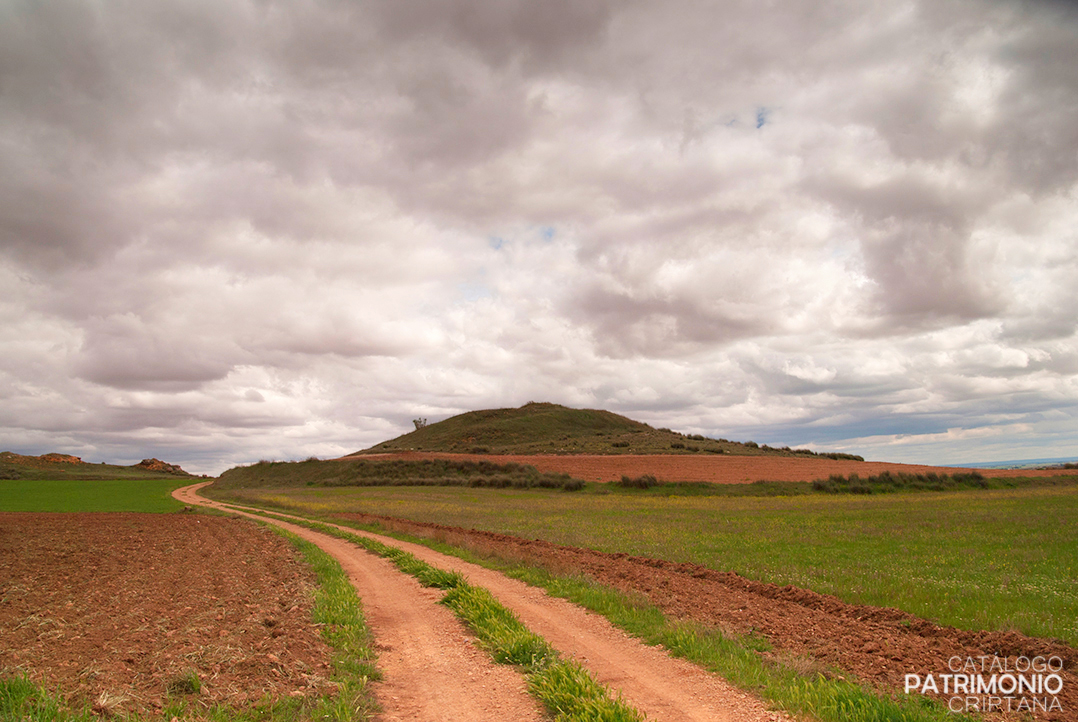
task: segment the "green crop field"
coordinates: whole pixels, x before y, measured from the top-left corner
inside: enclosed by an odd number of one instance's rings
[[[184,506],[169,495],[175,489],[195,482],[190,478],[155,478],[151,479],[104,479],[100,480],[56,479],[0,479],[0,511],[39,512],[114,511],[155,512],[167,512],[179,510]]]
[[[758,579],[834,594],[849,602],[896,607],[937,622],[969,629],[1016,629],[1024,633],[1078,644],[1078,488],[1071,486],[858,496],[729,497],[640,494],[568,494],[556,491],[423,487],[248,489],[231,492],[229,497],[249,503],[285,506],[318,515],[357,511],[543,539],[557,543],[696,563]]]

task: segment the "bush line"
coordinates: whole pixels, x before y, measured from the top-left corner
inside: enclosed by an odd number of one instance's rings
[[[833,473],[827,480],[819,479],[812,482],[812,490],[828,493],[870,494],[903,491],[942,491],[960,489],[987,489],[990,485],[988,480],[980,473],[976,471],[962,473],[946,474],[929,473],[925,474],[915,474],[885,471],[879,474],[862,478],[855,474],[851,474],[847,477]]]

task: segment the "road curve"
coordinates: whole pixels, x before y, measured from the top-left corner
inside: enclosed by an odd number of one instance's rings
[[[646,645],[615,627],[603,617],[502,574],[432,550],[424,546],[346,527],[339,528],[402,549],[439,568],[462,572],[472,584],[486,588],[531,630],[543,637],[563,655],[576,659],[593,673],[597,680],[609,686],[645,715],[650,722],[775,722],[792,719],[786,713],[769,710],[761,700],[692,664],[670,656],[660,649]],[[234,512],[242,508],[211,501],[194,493],[205,483],[177,490],[175,497],[188,504],[200,504]],[[363,589],[358,589],[366,606],[367,600]]]

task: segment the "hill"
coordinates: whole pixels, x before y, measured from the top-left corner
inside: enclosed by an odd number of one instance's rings
[[[506,454],[687,454],[705,453],[741,455],[823,456],[861,460],[851,454],[817,454],[807,449],[773,448],[751,442],[740,442],[684,434],[667,429],[656,429],[648,425],[605,410],[575,409],[556,404],[531,402],[521,407],[467,412],[433,424],[418,419],[415,431],[357,452],[352,456],[407,451]]]
[[[192,476],[177,465],[171,464],[155,459],[146,459],[133,466],[121,466],[102,463],[95,464],[82,461],[79,457],[63,454],[51,453],[38,456],[27,456],[9,452],[0,452],[0,479],[61,479],[82,480],[187,477]]]

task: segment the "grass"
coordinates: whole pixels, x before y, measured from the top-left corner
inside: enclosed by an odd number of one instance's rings
[[[396,488],[249,490],[231,496],[242,502],[286,508],[314,515],[360,512],[485,530],[568,545],[698,564],[756,579],[833,594],[849,602],[894,607],[940,623],[968,629],[1017,630],[1033,636],[1055,638],[1078,646],[1078,489],[1070,486],[939,492],[928,494],[839,495],[821,494],[774,497],[730,497],[659,495],[633,489],[604,495],[452,488]]]
[[[342,568],[334,559],[314,545],[273,526],[276,532],[289,539],[318,576],[311,621],[322,626],[322,637],[333,650],[333,681],[337,686],[337,693],[316,698],[266,698],[249,707],[239,708],[221,704],[205,708],[192,703],[191,696],[197,695],[202,683],[194,672],[176,677],[167,686],[168,694],[160,714],[147,717],[134,714],[105,715],[129,722],[148,720],[196,719],[211,722],[309,722],[327,720],[342,722],[370,720],[378,710],[370,683],[380,678],[375,662],[372,638],[363,618],[361,603]],[[59,691],[53,692],[23,677],[0,677],[0,719],[24,722],[89,722],[102,718],[89,703],[69,705]],[[107,700],[98,699],[99,708],[108,709]]]
[[[760,654],[771,650],[768,642],[760,637],[728,635],[714,628],[673,621],[641,597],[634,597],[576,576],[555,575],[541,568],[479,556],[444,543],[386,531],[374,525],[356,525],[371,531],[422,544],[498,570],[602,615],[627,632],[721,676],[737,686],[762,696],[781,708],[825,722],[971,722],[971,717],[953,714],[942,705],[922,696],[891,698],[874,693],[832,671],[817,668],[800,660],[785,660]],[[551,666],[549,646],[528,632],[484,590],[468,586],[458,574],[443,572],[442,584],[428,584],[450,590],[444,601],[478,632],[481,642],[497,661],[520,665],[528,676],[529,689],[542,699],[558,720],[585,719],[622,719],[593,714],[592,706],[598,697],[592,683],[577,666]],[[347,535],[330,527],[311,523],[312,527],[335,535],[349,537],[374,551],[394,559],[403,570],[415,572],[415,556],[369,539]]]
[[[289,539],[301,552],[318,577],[319,586],[315,596],[312,618],[315,623],[322,626],[322,637],[333,650],[333,680],[338,684],[338,695],[321,697],[302,719],[315,720],[368,720],[378,711],[370,683],[382,678],[375,664],[376,654],[373,648],[373,637],[363,617],[361,603],[352,584],[338,562],[313,544],[285,531],[272,527],[276,532]]]
[[[520,621],[485,589],[468,584],[461,574],[439,569],[398,548],[315,522],[299,522],[318,531],[344,539],[389,559],[402,571],[413,576],[424,586],[446,590],[442,601],[474,631],[479,642],[495,662],[516,666],[524,675],[530,693],[545,706],[556,722],[643,722],[643,716],[594,680],[586,670],[574,661],[561,659],[557,653],[545,640],[526,629]]]
[[[89,705],[72,710],[63,702],[60,694],[51,692],[23,677],[0,677],[0,719],[24,722],[90,722],[98,719],[93,713]]]
[[[86,511],[90,512],[119,511],[146,512],[169,512],[183,509],[183,504],[170,497],[173,490],[194,483],[190,478],[173,477],[169,478],[141,478],[88,480],[68,479],[12,479],[0,481],[0,511],[39,512],[69,512]]]

